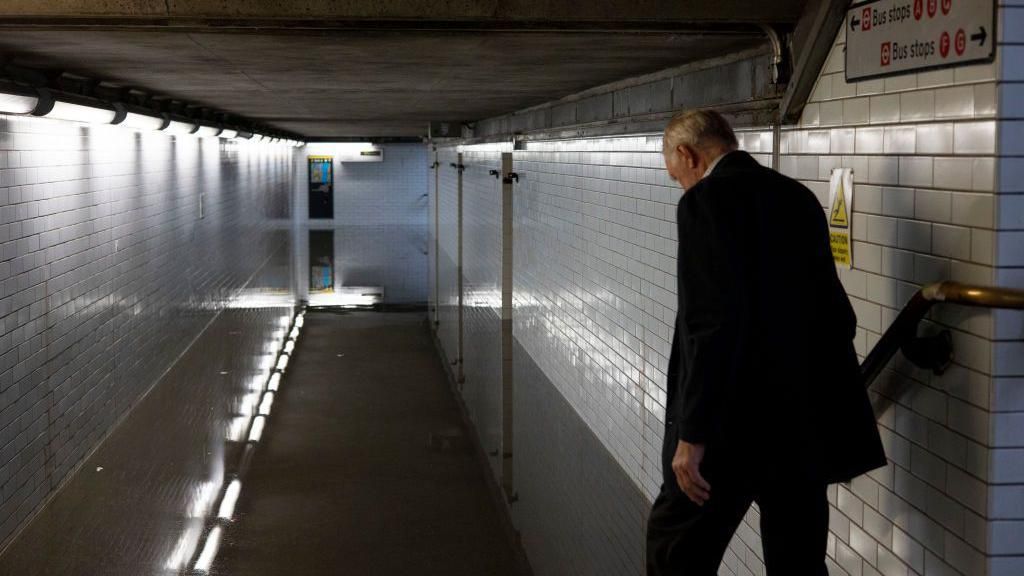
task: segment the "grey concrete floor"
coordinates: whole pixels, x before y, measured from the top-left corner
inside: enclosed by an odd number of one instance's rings
[[[514,554],[502,530],[500,519],[468,440],[440,444],[431,437],[464,435],[454,399],[448,390],[445,372],[433,347],[423,313],[354,311],[344,314],[308,312],[292,366],[284,377],[263,439],[244,478],[234,522],[225,529],[223,544],[210,573],[223,575],[302,574],[497,576],[515,574]]]
[[[0,556],[0,576],[133,576],[189,574],[213,526],[224,533],[210,573],[222,575],[514,575],[514,557],[470,442],[456,440],[446,449],[430,442],[431,434],[466,438],[440,359],[433,348],[423,312],[308,313],[294,357],[282,381],[260,442],[243,442],[226,432],[253,390],[267,380],[267,344],[280,340],[289,309],[224,310]],[[217,519],[217,504],[234,477],[241,476],[241,494],[230,522]]]

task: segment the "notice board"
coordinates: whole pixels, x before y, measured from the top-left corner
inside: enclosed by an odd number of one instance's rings
[[[846,81],[852,81],[992,61],[995,56],[996,32],[996,0],[871,0],[855,4],[848,10],[846,20]]]

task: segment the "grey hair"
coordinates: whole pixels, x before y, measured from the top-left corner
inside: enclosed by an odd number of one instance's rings
[[[671,150],[682,144],[699,151],[705,151],[721,148],[732,150],[738,148],[738,142],[734,132],[726,119],[719,113],[713,110],[689,110],[681,112],[672,117],[665,129],[663,145],[664,150]]]

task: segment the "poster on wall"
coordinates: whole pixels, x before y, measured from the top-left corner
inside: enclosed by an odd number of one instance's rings
[[[852,246],[851,239],[853,196],[854,185],[852,168],[835,168],[831,173],[829,193],[829,206],[828,219],[830,242],[833,258],[836,264],[848,269],[852,268]]]

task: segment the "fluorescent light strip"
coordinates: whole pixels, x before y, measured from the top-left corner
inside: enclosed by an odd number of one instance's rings
[[[206,542],[202,551],[194,566],[194,570],[198,572],[208,573],[210,569],[218,551],[221,537],[222,528],[216,525],[210,532],[207,538]]]
[[[191,133],[196,126],[194,124],[173,120],[171,120],[168,126],[164,130],[168,133],[176,135],[186,135]]]
[[[232,139],[237,137],[239,131],[232,129],[224,129],[219,135],[220,138],[227,139]]]
[[[299,327],[297,326],[292,329],[292,330],[289,334],[289,338],[290,338],[294,340],[298,338],[300,331]]]
[[[50,112],[44,116],[48,118],[77,122],[100,124],[110,124],[116,116],[116,112],[112,110],[57,101]]]
[[[241,481],[235,478],[229,485],[222,500],[219,510],[218,517],[227,520],[231,520],[240,492],[241,486]]]
[[[279,356],[276,368],[281,371],[284,371],[288,364],[289,358],[288,354]]]
[[[274,399],[274,392],[268,392],[263,395],[263,400],[260,405],[259,410],[259,415],[265,416],[269,416],[271,411],[272,406]]]
[[[38,104],[38,98],[33,96],[25,96],[21,95],[0,93],[0,114],[28,114],[32,112]]]
[[[265,416],[257,416],[253,421],[252,427],[248,439],[249,442],[259,442],[262,436],[266,421]]]
[[[212,126],[200,125],[198,129],[194,134],[195,136],[203,138],[208,137],[214,137],[218,135],[220,131],[220,128]]]
[[[270,378],[268,386],[268,390],[275,392],[278,390],[280,383],[281,377],[281,373],[274,373]]]
[[[284,348],[284,352],[290,355],[293,352],[295,344],[294,340],[289,339],[285,344]]]
[[[165,122],[164,118],[129,112],[123,121],[117,125],[138,130],[160,130]]]

